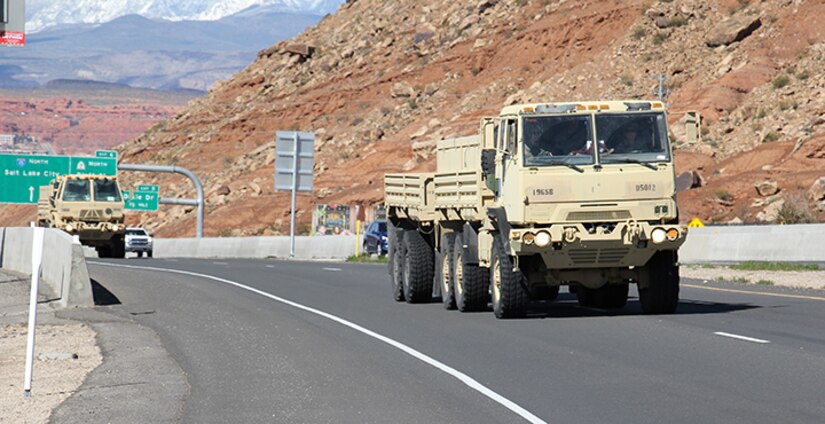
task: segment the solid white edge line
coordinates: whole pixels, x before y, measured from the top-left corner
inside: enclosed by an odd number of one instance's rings
[[[771,341],[754,338],[749,337],[735,334],[723,332],[714,332],[714,334],[718,336],[736,339],[755,343],[762,344],[767,344],[771,343]]]
[[[303,305],[233,281],[209,275],[180,270],[160,268],[113,264],[96,262],[87,262],[93,265],[121,268],[128,268],[173,273],[204,278],[223,283],[252,292],[290,306],[331,320],[396,348],[419,360],[432,366],[457,379],[469,387],[503,406],[531,423],[538,424],[547,424],[547,422],[536,416],[522,407],[490,389],[469,376],[409,346],[344,319],[326,312]]]

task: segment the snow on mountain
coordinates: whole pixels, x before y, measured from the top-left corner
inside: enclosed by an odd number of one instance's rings
[[[136,14],[152,19],[162,19],[175,21],[186,20],[217,20],[253,6],[267,6],[279,12],[313,14],[321,15],[334,12],[344,0],[27,0],[27,19],[26,28],[29,33],[38,32],[51,27],[76,24],[97,24],[104,23],[125,15]]]

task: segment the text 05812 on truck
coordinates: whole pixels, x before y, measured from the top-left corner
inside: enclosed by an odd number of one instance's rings
[[[563,284],[571,287],[582,306],[611,309],[625,307],[629,284],[637,284],[643,312],[650,314],[674,313],[678,305],[679,277],[677,250],[685,240],[687,228],[679,225],[672,150],[668,136],[667,115],[663,103],[642,101],[602,101],[508,106],[497,117],[483,118],[478,136],[441,140],[437,147],[437,171],[432,173],[386,174],[385,179],[385,202],[388,212],[389,270],[395,299],[413,303],[427,301],[440,293],[445,307],[466,311],[486,309],[489,302],[498,318],[525,317],[531,300],[554,300]]]

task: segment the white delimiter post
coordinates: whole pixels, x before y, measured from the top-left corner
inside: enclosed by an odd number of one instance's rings
[[[299,135],[297,131],[294,133],[293,162],[293,167],[291,203],[291,216],[290,239],[290,258],[294,258],[295,254],[295,226],[296,216],[295,218],[296,210],[296,195],[298,187],[298,171],[299,139]]]
[[[33,227],[32,250],[32,278],[30,300],[26,360],[25,366],[24,397],[31,397],[32,372],[34,356],[37,301],[43,254],[43,250],[45,229],[41,227]]]

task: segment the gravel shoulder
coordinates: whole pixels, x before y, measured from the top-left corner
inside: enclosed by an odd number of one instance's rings
[[[23,391],[27,337],[28,303],[30,281],[27,276],[3,271],[0,275],[0,404],[4,412],[0,415],[0,423],[46,423],[54,408],[71,396],[81,385],[88,374],[102,363],[103,358],[96,340],[97,332],[85,323],[58,318],[55,310],[48,304],[39,304],[32,386],[32,397],[25,399]]]
[[[96,308],[57,309],[47,302],[38,306],[35,358],[31,398],[25,398],[23,388],[27,334],[28,304],[30,281],[28,276],[0,270],[0,404],[2,408],[0,424],[36,423],[141,422],[179,422],[188,392],[188,382],[181,368],[171,357],[154,331],[138,324],[114,295],[93,281]],[[41,300],[49,295],[40,295]]]
[[[737,282],[745,284],[757,284],[783,287],[825,290],[825,271],[768,271],[738,270],[723,266],[713,266],[685,265],[680,268],[680,276],[700,280]]]

